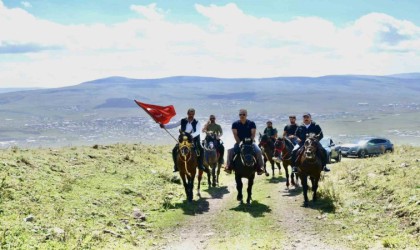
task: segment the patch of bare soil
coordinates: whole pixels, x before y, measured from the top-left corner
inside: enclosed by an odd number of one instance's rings
[[[297,249],[346,249],[328,232],[321,232],[322,225],[325,223],[330,223],[324,215],[316,209],[310,207],[306,208],[302,207],[303,196],[301,192],[301,188],[286,190],[284,182],[272,183],[268,182],[262,185],[275,185],[275,187],[270,187],[270,194],[266,195],[270,200],[270,206],[272,215],[277,224],[286,235],[286,240],[281,243],[283,244],[272,249],[284,249],[288,250]],[[172,229],[171,238],[163,248],[168,250],[183,249],[214,249],[208,243],[210,239],[217,239],[220,233],[215,231],[214,222],[216,217],[225,210],[228,202],[232,199],[236,199],[236,191],[234,180],[227,186],[209,189],[210,197],[206,198],[202,198],[195,201],[196,211],[181,225],[177,228]],[[262,182],[262,178],[258,180]]]
[[[193,201],[193,206],[197,208],[184,225],[174,229],[172,235],[172,240],[162,249],[173,250],[182,250],[189,249],[187,250],[200,249],[209,249],[207,244],[210,238],[217,237],[217,233],[213,226],[215,219],[225,206],[227,201],[236,197],[231,197],[236,190],[234,181],[227,186],[223,186],[209,189],[210,197],[203,198]]]

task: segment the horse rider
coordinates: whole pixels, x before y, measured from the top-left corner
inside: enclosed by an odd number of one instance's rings
[[[296,131],[298,127],[296,123],[296,116],[294,115],[290,115],[289,118],[290,124],[289,124],[284,127],[283,136],[283,137],[287,137],[295,146],[298,142],[297,143],[297,138],[295,135]]]
[[[292,170],[295,174],[297,171],[296,162],[297,154],[299,150],[304,144],[307,135],[311,133],[315,134],[317,146],[317,154],[320,158],[322,163],[323,169],[326,173],[331,170],[326,167],[327,161],[327,153],[326,151],[319,142],[323,137],[323,133],[321,127],[312,120],[310,113],[303,113],[303,123],[297,128],[295,136],[297,137],[298,144],[296,144],[292,152],[292,163],[293,165]]]
[[[232,124],[232,132],[234,136],[235,141],[234,148],[228,150],[227,165],[226,163],[225,171],[230,174],[233,168],[232,163],[234,155],[232,151],[236,154],[240,152],[240,148],[239,144],[246,138],[250,138],[254,141],[252,145],[257,159],[257,174],[260,175],[264,172],[263,168],[263,161],[262,154],[261,150],[255,142],[256,126],[255,122],[247,119],[247,109],[239,109],[239,115],[240,119],[236,121]]]
[[[219,164],[223,164],[224,162],[224,153],[225,149],[221,140],[220,141],[220,137],[223,135],[223,131],[220,125],[215,122],[216,118],[215,115],[210,115],[209,120],[204,126],[202,130],[202,132],[206,133],[207,132],[213,132],[216,136],[217,144],[217,148],[219,152],[220,155],[219,160]]]
[[[276,128],[273,128],[272,123],[273,122],[269,120],[270,121],[267,121],[266,125],[268,126],[264,129],[263,134],[267,135],[271,140],[274,143],[276,141],[278,134],[278,132]]]
[[[182,119],[178,122],[164,125],[160,124],[161,128],[171,129],[176,127],[181,126],[180,132],[190,133],[193,138],[193,145],[194,145],[198,160],[198,168],[202,170],[206,170],[203,165],[203,153],[204,151],[201,145],[200,141],[201,125],[199,121],[194,118],[195,114],[195,109],[191,108],[187,112],[187,117]],[[172,151],[172,155],[174,163],[174,172],[178,172],[177,162],[178,144],[176,144]]]

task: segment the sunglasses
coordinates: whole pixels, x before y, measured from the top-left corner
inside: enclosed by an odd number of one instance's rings
[[[239,116],[246,116],[246,114],[239,114]]]
[[[210,118],[210,120],[215,120],[215,118]]]

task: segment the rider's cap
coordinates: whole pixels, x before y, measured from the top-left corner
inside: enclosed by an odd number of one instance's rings
[[[306,112],[302,115],[304,116],[302,117],[307,116],[311,117],[310,113]]]
[[[273,121],[269,120],[268,119],[267,124],[270,123],[272,124],[272,122]]]
[[[289,115],[289,118],[296,118],[296,116],[294,115]]]

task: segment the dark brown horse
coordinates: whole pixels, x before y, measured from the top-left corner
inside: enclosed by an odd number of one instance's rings
[[[275,149],[273,140],[267,135],[266,134],[262,135],[260,132],[259,143],[259,147],[261,148],[262,154],[264,158],[264,167],[265,175],[269,177],[269,174],[266,169],[267,161],[270,162],[272,169],[272,174],[273,178],[275,174],[275,165],[277,166],[279,170],[279,174],[281,174],[281,167],[279,162],[274,161],[273,156],[274,158],[274,153]]]
[[[313,134],[310,134],[307,138],[304,143],[303,150],[299,150],[297,159],[298,165],[298,172],[300,176],[302,183],[304,199],[304,205],[306,208],[309,204],[308,196],[307,195],[308,187],[307,178],[309,177],[311,181],[313,194],[312,199],[314,203],[317,199],[317,195],[318,183],[320,179],[322,168],[322,163],[320,158],[317,154],[317,140]]]
[[[287,138],[283,137],[284,138],[278,138],[274,144],[275,149],[274,156],[274,161],[278,162],[282,162],[283,167],[285,171],[286,177],[286,185],[287,189],[289,189],[290,183],[294,186],[298,186],[298,175],[292,172],[289,176],[289,166],[292,167],[291,157],[293,148],[294,146],[292,142]],[[289,177],[290,177],[290,181],[289,182]]]
[[[250,138],[245,138],[241,143],[240,148],[240,152],[235,155],[233,160],[235,168],[235,179],[238,193],[237,200],[243,203],[243,198],[242,189],[243,187],[242,178],[248,178],[247,197],[247,204],[250,204],[252,197],[252,187],[254,182],[257,162],[253,146],[253,140]]]
[[[179,143],[178,145],[177,164],[182,182],[185,189],[186,196],[188,201],[191,202],[193,199],[193,193],[194,181],[196,173],[197,163],[197,157],[193,145],[192,136],[188,133],[181,132],[178,139]]]
[[[208,131],[205,138],[203,142],[204,155],[203,160],[203,165],[211,170],[212,180],[212,182],[210,182],[210,175],[208,175],[209,179],[209,187],[212,183],[213,188],[214,187],[219,184],[219,178],[221,166],[221,164],[219,164],[219,160],[220,156],[217,149],[218,145],[218,142],[216,136],[212,131]]]

